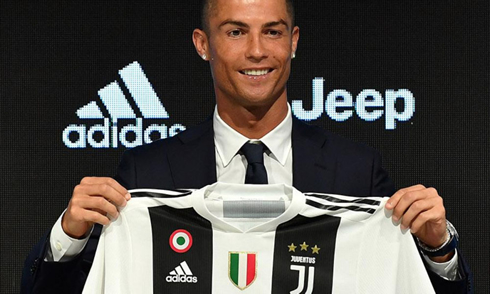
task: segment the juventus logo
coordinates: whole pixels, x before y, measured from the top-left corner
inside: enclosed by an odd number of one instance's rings
[[[305,278],[306,266],[298,265],[291,265],[290,268],[292,270],[298,271],[298,285],[296,289],[290,292],[290,294],[300,294],[304,290]],[[315,269],[313,266],[309,266],[308,269],[308,275],[307,288],[305,294],[309,294],[313,293],[314,281],[314,273]]]

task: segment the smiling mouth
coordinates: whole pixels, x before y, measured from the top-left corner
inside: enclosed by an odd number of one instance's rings
[[[250,76],[262,76],[267,74],[273,71],[273,69],[264,69],[262,70],[246,70],[238,71],[242,74]]]

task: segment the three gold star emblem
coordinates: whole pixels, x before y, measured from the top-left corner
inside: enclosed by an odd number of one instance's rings
[[[296,252],[296,248],[299,246],[297,246],[293,243],[289,244],[291,245],[287,245],[289,253],[290,252]],[[308,251],[309,244],[308,246],[305,241],[301,244],[299,244],[301,252],[302,251]],[[319,247],[315,244],[314,248],[313,246],[312,248],[311,246],[312,254],[319,254],[319,252],[321,248]]]

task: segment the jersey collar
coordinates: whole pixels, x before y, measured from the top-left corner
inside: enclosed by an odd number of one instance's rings
[[[257,185],[233,184],[217,182],[202,189],[195,191],[192,195],[193,206],[197,213],[212,223],[214,227],[225,231],[241,233],[250,232],[264,232],[276,230],[277,226],[291,219],[300,213],[304,207],[306,202],[305,196],[293,187],[288,185],[282,184]],[[265,200],[270,201],[270,199],[279,200],[283,200],[288,204],[282,214],[249,229],[244,231],[225,221],[223,218],[211,213],[206,204],[206,201],[215,201],[217,202],[243,200]]]

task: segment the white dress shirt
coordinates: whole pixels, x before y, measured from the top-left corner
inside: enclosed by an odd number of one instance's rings
[[[288,113],[284,120],[275,128],[262,138],[248,138],[242,135],[233,129],[222,120],[216,108],[213,117],[213,124],[216,158],[217,180],[221,182],[234,183],[244,183],[247,164],[245,157],[238,152],[242,146],[248,141],[253,141],[260,140],[268,149],[264,154],[264,164],[266,168],[269,184],[284,183],[292,186],[292,145],[291,141],[292,127],[292,116],[290,107],[288,103]],[[82,251],[89,237],[81,240],[72,238],[65,234],[61,226],[61,215],[60,217],[52,229],[50,237],[51,252],[48,252],[46,259],[52,261],[68,261]],[[455,280],[458,276],[458,255],[457,250],[454,256],[450,261],[443,263],[437,263],[424,256],[424,258],[433,272],[448,280]]]
[[[245,176],[247,167],[247,161],[244,155],[238,153],[240,149],[246,142],[260,140],[268,149],[264,154],[264,163],[267,173],[268,179],[268,183],[272,184],[281,183],[292,185],[292,145],[291,141],[292,125],[292,117],[290,108],[288,106],[288,113],[285,119],[275,128],[261,138],[248,138],[242,135],[233,129],[224,122],[219,115],[217,109],[215,109],[213,120],[213,127],[215,139],[217,178],[220,182],[243,184],[245,180]]]

